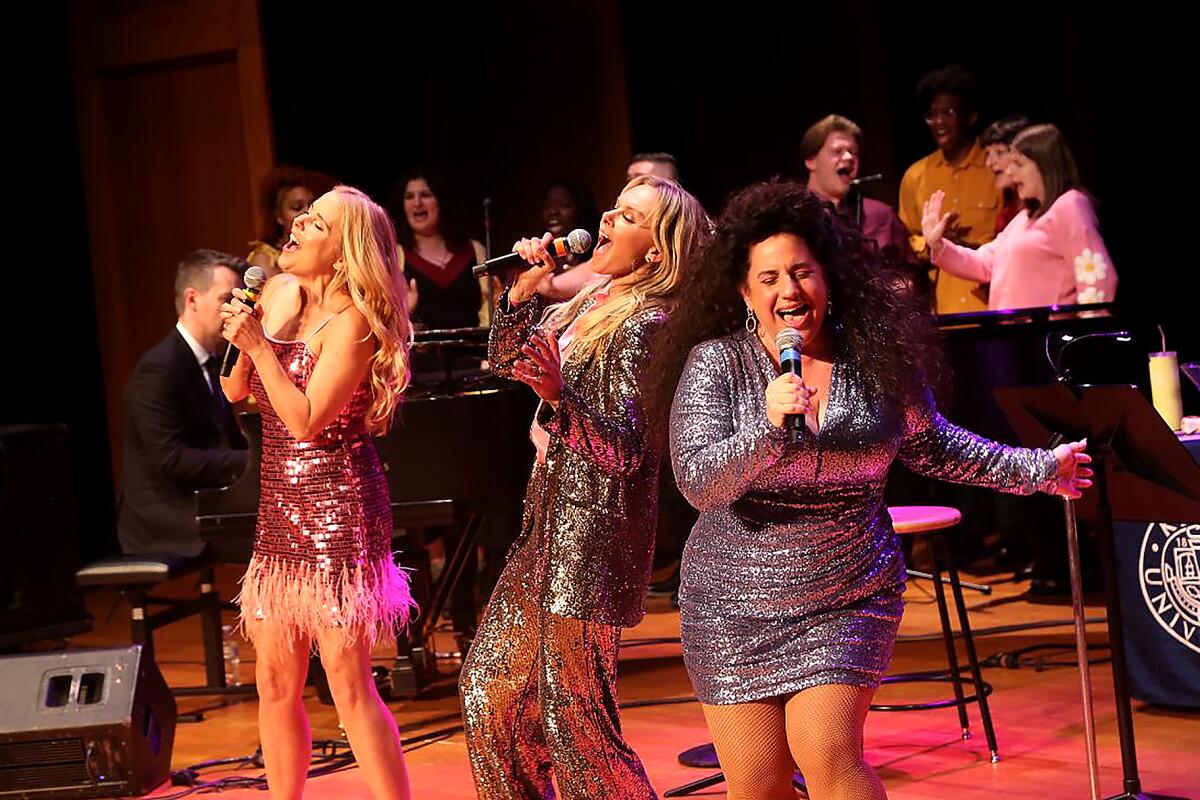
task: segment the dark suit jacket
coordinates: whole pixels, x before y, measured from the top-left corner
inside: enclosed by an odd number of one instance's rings
[[[198,555],[205,545],[196,535],[194,490],[217,487],[232,483],[244,469],[247,459],[246,442],[218,386],[216,396],[209,390],[202,368],[180,332],[174,330],[140,358],[126,387],[124,398],[124,454],[118,532],[122,548],[125,553],[172,553],[190,556]]]

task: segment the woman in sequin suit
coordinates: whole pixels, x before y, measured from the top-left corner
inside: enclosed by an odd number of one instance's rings
[[[397,568],[391,552],[392,522],[388,487],[370,436],[387,430],[408,380],[411,333],[401,281],[392,279],[398,270],[395,235],[386,213],[363,193],[341,185],[315,201],[310,210],[297,217],[278,261],[285,274],[271,280],[254,310],[239,299],[222,307],[225,338],[243,350],[235,370],[221,385],[233,403],[253,393],[261,410],[263,435],[260,506],[253,555],[239,599],[244,630],[255,644],[260,735],[271,796],[299,799],[310,759],[311,737],[301,697],[312,645],[318,648],[340,718],[375,798],[409,798],[409,786],[396,722],[375,691],[369,656],[374,641],[406,622],[413,607],[406,576]]]
[[[650,438],[643,392],[650,347],[670,307],[678,283],[708,225],[700,204],[671,180],[648,176],[632,181],[602,218],[591,267],[600,277],[568,302],[548,308],[535,289],[553,266],[544,248],[551,238],[521,240],[514,249],[532,264],[502,297],[488,344],[493,371],[529,384],[542,399],[530,433],[538,452],[526,494],[522,527],[494,592],[460,678],[467,744],[478,795],[484,799],[553,797],[552,776],[563,799],[655,798],[641,762],[622,737],[617,704],[616,670],[621,628],[640,621],[650,572],[657,508],[657,482],[661,446]]]
[[[905,565],[882,498],[888,468],[897,457],[917,473],[1011,492],[1058,491],[1074,495],[1089,482],[1082,442],[1049,451],[1012,448],[989,442],[947,422],[934,407],[924,376],[937,377],[937,334],[928,315],[892,288],[895,284],[872,247],[821,200],[797,183],[775,181],[744,189],[730,200],[703,259],[685,279],[677,310],[664,334],[663,360],[689,352],[671,412],[671,453],[679,488],[701,514],[686,545],[681,574],[681,625],[686,665],[712,734],[732,798],[792,798],[791,773],[799,765],[814,800],[885,798],[879,779],[863,758],[861,730],[872,696],[889,661],[902,611]],[[780,375],[775,336],[782,327],[794,327],[803,335],[803,376]],[[788,414],[803,414],[805,423],[793,444],[783,426]]]

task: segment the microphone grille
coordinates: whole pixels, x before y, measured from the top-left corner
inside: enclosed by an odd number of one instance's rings
[[[592,243],[592,237],[585,229],[574,229],[566,236],[568,248],[570,252],[577,255],[586,253]]]
[[[244,287],[249,290],[258,290],[263,286],[267,279],[266,271],[262,268],[257,266],[251,266],[245,272],[243,276]]]
[[[775,339],[775,344],[780,352],[787,349],[801,349],[803,342],[802,334],[796,329],[791,327],[784,327],[778,333]]]

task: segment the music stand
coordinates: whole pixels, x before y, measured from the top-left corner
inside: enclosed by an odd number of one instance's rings
[[[1096,521],[1105,587],[1115,701],[1123,772],[1123,792],[1109,800],[1180,800],[1163,795],[1142,793],[1139,777],[1123,635],[1123,622],[1116,576],[1113,519],[1147,522],[1200,519],[1200,467],[1141,393],[1134,386],[1082,386],[1071,389],[1062,382],[1050,386],[996,389],[997,401],[1021,442],[1028,447],[1044,447],[1051,441],[1088,439],[1096,481],[1077,503],[1080,516]],[[1090,717],[1090,691],[1084,658],[1081,664],[1085,721]],[[1078,556],[1077,540],[1068,542],[1072,546],[1073,590],[1077,580]],[[1072,529],[1075,503],[1067,503],[1067,523]],[[1093,730],[1088,743],[1090,761],[1095,747]],[[1077,640],[1086,633],[1077,622]],[[1093,793],[1096,785],[1096,771],[1092,767]]]

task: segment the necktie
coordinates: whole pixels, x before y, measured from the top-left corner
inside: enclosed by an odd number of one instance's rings
[[[220,387],[220,359],[215,355],[210,354],[207,360],[204,362],[203,367],[208,376],[210,384],[210,390],[214,395],[219,396],[223,401],[223,393]]]

